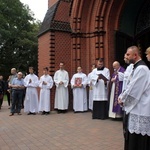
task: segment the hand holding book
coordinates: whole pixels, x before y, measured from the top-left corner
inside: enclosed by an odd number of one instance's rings
[[[102,74],[98,74],[99,78],[98,76],[98,79],[101,79],[105,81],[105,82],[109,80]]]
[[[75,78],[75,82],[74,87],[82,87],[82,78]]]

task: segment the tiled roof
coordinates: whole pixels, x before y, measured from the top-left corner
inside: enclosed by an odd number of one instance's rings
[[[51,28],[51,30],[60,31],[71,32],[70,22],[69,24],[68,22],[56,21],[55,20],[51,22],[50,30]]]
[[[57,8],[59,4],[59,2],[56,3],[51,7],[48,9],[42,24],[38,34],[38,36],[40,36],[46,32],[50,30],[58,31],[71,32],[71,30],[70,23],[66,22],[65,22],[54,20],[55,14],[57,10]]]
[[[39,32],[38,36],[39,36],[44,33],[48,31],[50,29],[50,25],[52,21],[53,20],[57,9],[58,3],[59,2],[56,3],[51,7],[47,10],[47,12],[43,21],[40,29]]]

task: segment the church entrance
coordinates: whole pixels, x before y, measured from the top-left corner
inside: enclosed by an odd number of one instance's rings
[[[126,49],[130,46],[135,45],[139,47],[141,51],[141,54],[142,58],[150,68],[150,63],[147,61],[145,53],[146,49],[150,46],[150,11],[149,9],[150,5],[150,1],[144,0],[136,0],[130,1],[128,0],[125,5],[124,10],[123,10],[121,15],[120,16],[120,24],[119,29],[120,30],[116,31],[116,37],[115,41],[116,41],[115,45],[116,49],[115,56],[117,61],[118,60],[121,64],[121,65],[125,66],[124,60],[123,60]]]
[[[125,65],[123,58],[125,53],[126,53],[126,49],[131,46],[134,45],[138,46],[140,48],[142,59],[145,61],[149,68],[150,68],[150,62],[148,62],[146,57],[145,52],[148,47],[150,47],[150,28],[148,32],[148,30],[145,32],[144,30],[143,33],[134,38],[128,35],[121,32],[116,32],[116,60],[118,60],[121,64],[122,65],[126,67],[126,63]]]
[[[136,37],[135,38],[135,44],[140,47],[142,59],[145,61],[149,68],[150,68],[150,62],[148,62],[146,57],[145,52],[148,47],[150,47],[150,27],[149,29],[145,31],[144,30],[142,34]]]

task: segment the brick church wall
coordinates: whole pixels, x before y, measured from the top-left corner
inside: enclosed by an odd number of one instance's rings
[[[120,11],[119,4],[121,5],[125,0],[117,2],[115,1],[105,1],[100,0],[95,2],[95,0],[72,1],[66,0],[48,0],[48,6],[49,8],[57,2],[56,12],[54,13],[54,17],[51,23],[54,23],[53,29],[46,32],[46,33],[39,37],[39,63],[38,61],[39,69],[39,75],[41,75],[43,67],[48,66],[50,69],[50,75],[53,76],[55,71],[59,69],[59,64],[62,60],[65,64],[65,68],[69,73],[70,80],[72,76],[76,71],[76,68],[79,66],[83,67],[83,72],[87,74],[91,71],[91,64],[96,63],[96,59],[99,57],[105,57],[105,65],[112,70],[112,63],[115,58],[115,45],[114,40],[115,36],[114,31],[118,29],[118,24],[117,24],[119,17]],[[54,109],[55,87],[53,87],[51,91],[51,109]],[[69,93],[70,99],[69,108],[72,109],[72,91],[69,84]],[[68,27],[67,25],[71,26],[72,33],[67,31]]]
[[[41,35],[38,39],[38,49],[40,49],[40,51],[38,51],[38,67],[39,65],[38,71],[38,75],[40,76],[44,73],[42,72],[44,67],[49,67],[49,61],[50,57],[49,59],[50,51],[49,53],[50,41],[50,33],[48,32],[46,33],[42,36]]]
[[[48,0],[48,8],[49,8],[55,4],[58,0]]]

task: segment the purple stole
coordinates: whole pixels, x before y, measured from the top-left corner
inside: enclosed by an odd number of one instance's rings
[[[112,77],[113,79],[116,75],[115,88],[114,99],[113,108],[112,112],[114,112],[118,114],[122,114],[122,109],[118,103],[118,96],[121,94],[122,90],[123,81],[119,81],[118,75],[115,73],[113,73]],[[123,67],[119,67],[121,68],[117,71],[120,72],[124,73],[125,69]]]

